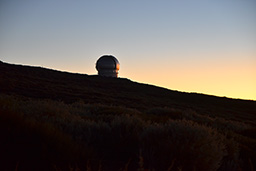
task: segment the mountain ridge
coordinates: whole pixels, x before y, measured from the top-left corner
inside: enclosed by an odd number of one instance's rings
[[[75,73],[71,73],[64,71],[59,71],[42,67],[11,64],[0,62],[0,81],[1,93],[18,95],[33,98],[53,99],[70,103],[81,100],[87,103],[101,103],[109,105],[124,106],[141,110],[145,110],[149,107],[164,107],[187,108],[206,113],[207,115],[211,115],[212,111],[214,113],[219,112],[220,115],[228,113],[230,114],[230,119],[232,119],[232,115],[242,117],[249,120],[255,117],[256,113],[256,101],[250,100],[237,99],[194,93],[181,92],[153,85],[134,82],[126,78],[106,78],[95,75],[91,75]],[[242,114],[245,112],[252,116],[250,118]]]
[[[4,62],[0,60],[0,64],[3,65],[7,65],[15,67],[21,67],[33,69],[39,70],[43,70],[51,72],[66,74],[89,77],[98,77],[98,75],[90,75],[82,73],[75,73],[67,71],[65,71],[54,69],[44,67],[40,66],[35,66],[19,64],[13,64],[5,62]],[[193,92],[188,92],[184,91],[174,90],[167,88],[155,85],[148,83],[142,83],[130,80],[130,79],[124,77],[120,77],[116,79],[128,80],[134,83],[137,83],[152,86],[158,88],[167,89],[165,90],[173,91],[181,93],[192,94],[208,96],[220,98],[224,98],[234,100],[251,101],[256,102],[256,100],[250,99],[235,98],[223,96],[220,96],[208,94]]]

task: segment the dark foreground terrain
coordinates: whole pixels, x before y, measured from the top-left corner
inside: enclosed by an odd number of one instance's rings
[[[150,85],[142,84],[121,78],[105,78],[57,71],[43,68],[8,64],[0,61],[0,170],[70,170],[157,170],[161,171],[171,170],[256,170],[256,101],[232,99],[199,94],[178,92]]]

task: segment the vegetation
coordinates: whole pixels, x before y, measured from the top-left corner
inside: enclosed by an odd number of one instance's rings
[[[2,63],[0,67],[0,85],[1,89],[0,98],[0,155],[1,161],[0,170],[130,170],[236,170],[254,170],[256,161],[256,102],[215,97],[203,95],[182,93],[152,86],[135,83],[125,79],[111,79],[75,74],[63,73],[46,69],[11,65]]]

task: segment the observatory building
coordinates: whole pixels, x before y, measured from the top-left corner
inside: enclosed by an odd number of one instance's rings
[[[101,76],[109,77],[113,77],[117,78],[118,76],[118,71],[120,67],[120,65],[118,61],[114,56],[110,55],[103,55],[105,56],[101,56],[97,61],[96,64],[96,68],[98,72],[98,75]]]

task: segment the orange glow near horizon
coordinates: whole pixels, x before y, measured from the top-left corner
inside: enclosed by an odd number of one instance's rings
[[[168,67],[168,63],[163,63],[161,67],[156,67],[156,69],[152,69],[152,63],[148,62],[143,67],[136,65],[131,66],[124,61],[120,60],[121,65],[119,75],[122,78],[127,78],[137,82],[149,84],[167,88],[172,90],[176,90],[184,92],[191,92],[200,93],[217,96],[251,100],[256,100],[256,66],[255,68],[256,61],[235,61],[227,63],[209,62],[194,63],[190,65],[188,63],[183,65],[179,64]],[[76,67],[72,67],[75,65],[68,65],[64,63],[54,64],[42,67],[75,73],[78,73],[92,75],[96,75],[95,63],[92,59],[90,65],[85,66],[84,63],[77,63]]]
[[[119,77],[123,78],[127,78],[137,82],[145,83],[180,91],[200,93],[219,96],[224,97],[222,96],[233,98],[253,100],[256,100],[256,66],[255,68],[256,61],[252,61],[244,60],[246,61],[235,60],[228,62],[211,61],[199,62],[195,62],[190,65],[189,62],[186,64],[176,64],[169,67],[167,62],[163,63],[161,67],[151,68],[155,65],[149,61],[142,66],[138,65],[132,65],[120,59],[120,65]],[[65,70],[69,72],[82,73],[90,75],[96,75],[97,73],[93,60],[90,65],[86,66],[82,63],[73,68],[66,65],[54,66],[60,70]]]
[[[202,61],[177,61],[165,57],[166,61],[162,61],[162,63],[157,63],[153,55],[148,57],[147,61],[143,63],[144,58],[137,57],[137,63],[132,63],[135,61],[127,60],[128,56],[116,56],[120,62],[119,78],[127,78],[137,82],[145,83],[180,91],[200,93],[219,96],[224,97],[222,96],[233,98],[253,100],[256,100],[256,60],[253,59],[253,55],[245,55],[251,57],[242,58],[242,55],[228,54],[235,59],[230,61],[224,59],[231,59],[223,57],[222,60]],[[65,64],[67,63],[61,63],[44,66],[48,68],[76,73],[92,75],[96,75],[95,62],[98,60],[96,55],[95,59],[91,59],[91,61],[86,63],[79,61],[75,63]],[[213,55],[220,56],[219,54],[215,54]]]
[[[245,63],[237,61],[237,62],[226,64],[211,63],[211,65],[205,66],[202,64],[191,66],[186,65],[182,67],[180,65],[176,67],[169,68],[163,67],[159,70],[156,71],[149,68],[142,71],[138,69],[133,73],[126,73],[133,81],[133,79],[139,82],[143,82],[148,84],[152,84],[163,87],[173,90],[188,92],[193,92],[206,94],[219,96],[224,97],[222,96],[233,98],[253,100],[256,100],[256,68],[254,67],[254,63]]]

